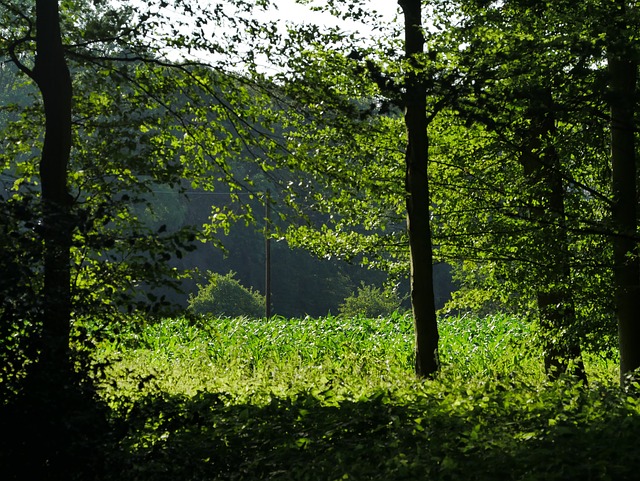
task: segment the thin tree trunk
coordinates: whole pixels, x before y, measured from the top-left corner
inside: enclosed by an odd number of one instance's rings
[[[532,219],[540,228],[539,247],[543,249],[542,259],[544,263],[539,279],[540,285],[536,296],[542,327],[545,331],[545,352],[544,357],[546,373],[552,378],[557,378],[560,374],[570,372],[586,382],[587,380],[578,339],[570,332],[576,321],[576,316],[573,295],[569,286],[571,277],[569,243],[565,217],[565,192],[559,166],[558,152],[551,141],[555,133],[554,105],[551,93],[543,90],[536,97],[536,101],[544,101],[543,109],[537,108],[531,110],[531,127],[528,133],[528,141],[521,159],[525,175],[533,186],[536,199],[541,205],[530,208]]]
[[[406,154],[406,190],[407,224],[410,248],[411,278],[411,299],[413,312],[415,333],[415,369],[418,376],[424,377],[434,375],[439,369],[438,346],[439,338],[436,315],[433,280],[433,265],[430,220],[429,187],[427,171],[428,159],[428,144],[426,102],[426,88],[417,71],[409,71],[406,76],[405,109],[405,119],[408,136],[408,144]],[[410,61],[424,52],[424,38],[422,32],[421,0],[399,0],[404,13],[405,29],[405,54]]]
[[[612,217],[615,231],[613,239],[615,296],[618,323],[620,354],[620,370],[621,382],[625,384],[625,377],[640,366],[640,266],[636,239],[637,225],[637,170],[635,152],[635,131],[634,114],[636,98],[637,64],[630,59],[626,59],[620,51],[609,52],[609,67],[611,98],[611,152],[613,199]]]

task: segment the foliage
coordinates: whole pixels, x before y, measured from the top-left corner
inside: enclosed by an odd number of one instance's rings
[[[444,187],[435,191],[434,199],[440,220],[434,228],[443,256],[458,260],[454,264],[463,287],[451,307],[474,309],[478,312],[518,312],[522,315],[543,317],[539,300],[551,291],[573,307],[575,320],[563,315],[570,324],[548,331],[550,338],[567,331],[580,340],[584,349],[600,350],[615,331],[611,292],[612,266],[610,239],[610,193],[608,124],[598,113],[606,108],[601,63],[584,59],[604,58],[590,24],[597,11],[578,12],[562,2],[545,5],[530,11],[527,2],[511,2],[504,9],[470,2],[460,2],[466,19],[459,28],[449,25],[447,39],[462,47],[453,58],[460,75],[474,84],[460,89],[451,112],[446,112],[432,124],[435,183]],[[544,29],[545,36],[534,33]]]
[[[286,184],[286,197],[291,204],[309,206],[302,211],[304,222],[291,222],[283,234],[289,243],[309,250],[318,256],[333,257],[354,261],[405,277],[407,270],[406,232],[403,179],[404,167],[405,131],[397,98],[389,100],[370,77],[364,61],[350,57],[350,48],[358,48],[345,39],[330,52],[312,40],[308,49],[291,53],[290,66],[299,69],[276,80],[284,83],[290,106],[283,121],[289,127],[282,133],[289,153],[282,161],[299,176],[299,181]],[[316,96],[331,92],[320,101]],[[300,42],[310,41],[301,37]]]
[[[432,222],[436,259],[453,264],[463,288],[451,306],[459,312],[507,312],[539,318],[550,338],[565,338],[587,350],[609,349],[616,341],[612,245],[612,203],[610,157],[610,127],[606,113],[610,100],[606,67],[607,43],[622,41],[626,35],[609,35],[616,20],[635,27],[636,10],[619,8],[620,3],[583,2],[579,9],[567,2],[506,2],[426,2],[433,26],[424,32],[427,52],[417,70],[428,90],[430,181],[433,211]],[[302,28],[282,56],[283,73],[277,76],[290,103],[283,135],[290,153],[284,161],[293,169],[304,172],[299,182],[290,182],[291,199],[310,198],[317,217],[308,214],[308,222],[288,228],[287,239],[320,255],[347,258],[401,273],[407,273],[406,227],[402,220],[406,198],[401,188],[404,174],[402,159],[406,143],[400,112],[402,76],[412,68],[405,64],[391,29],[373,46],[333,31],[312,37]],[[563,302],[541,302],[558,296]]]
[[[230,272],[224,275],[212,272],[208,272],[207,284],[200,285],[197,295],[189,297],[189,311],[199,315],[232,317],[245,316],[253,318],[259,318],[264,314],[265,297],[253,290],[242,286],[235,276],[235,272]]]
[[[395,289],[377,287],[363,284],[350,296],[345,298],[344,302],[339,308],[339,314],[345,317],[363,317],[368,318],[385,317],[389,317],[395,312],[401,310],[401,305],[403,300]]]
[[[229,17],[187,4],[176,4],[171,10],[172,22],[167,21],[167,10],[148,1],[143,7],[124,2],[115,3],[74,0],[60,3],[61,25],[66,60],[73,76],[73,143],[66,184],[74,202],[69,216],[73,231],[70,252],[72,315],[67,323],[75,336],[90,317],[94,336],[110,322],[121,322],[127,313],[142,311],[168,314],[173,308],[166,293],[179,287],[185,273],[175,268],[185,253],[193,250],[197,239],[218,245],[213,238],[217,229],[225,229],[237,218],[251,219],[251,208],[238,207],[237,190],[248,187],[257,175],[237,177],[229,168],[230,159],[241,164],[254,154],[249,151],[268,136],[268,115],[262,115],[265,134],[256,136],[258,93],[252,100],[250,91],[255,85],[222,67],[222,60],[216,70],[200,62],[167,60],[166,54],[198,45],[197,51],[239,53],[237,36],[224,50],[216,42],[228,43],[225,36],[207,41],[190,28],[178,33],[186,18],[194,16],[200,26],[252,24],[246,13],[253,8],[250,2],[230,2]],[[3,401],[16,393],[26,365],[37,358],[43,307],[44,238],[39,167],[44,131],[43,101],[23,73],[33,66],[35,6],[24,2],[5,1],[0,3],[0,55],[3,59],[0,80],[1,101],[0,206],[0,268],[9,274],[0,282],[0,357]],[[183,222],[185,191],[195,186],[209,191],[221,189],[228,202],[209,215],[208,230]]]
[[[237,190],[250,186],[251,178],[236,179],[228,166],[231,159],[241,163],[256,154],[252,150],[260,140],[269,138],[268,118],[257,96],[251,97],[249,82],[216,62],[217,70],[200,62],[173,60],[178,49],[218,56],[223,52],[236,58],[229,64],[235,69],[242,49],[239,35],[205,36],[202,28],[230,26],[244,35],[252,22],[245,14],[265,2],[230,1],[228,10],[178,1],[168,8],[166,1],[137,3],[83,0],[22,2],[0,1],[0,56],[2,60],[0,190],[0,269],[12,272],[0,283],[0,365],[1,431],[15,443],[24,472],[17,477],[48,479],[73,478],[70,453],[92,462],[76,444],[97,455],[101,447],[81,444],[93,431],[93,393],[90,388],[85,397],[82,383],[95,374],[74,351],[97,343],[106,325],[123,320],[128,311],[167,312],[170,306],[162,290],[177,288],[182,274],[171,264],[191,250],[196,239],[211,240],[215,230],[227,228],[235,218],[251,219],[250,209],[230,205],[238,201]],[[166,221],[181,217],[180,209],[169,208],[157,199],[169,193],[180,200],[187,188],[221,189],[231,202],[211,214],[208,233],[185,224],[169,231]],[[38,82],[46,99],[62,102],[58,107],[44,106],[32,83],[24,82],[24,74]],[[67,65],[73,78],[73,99],[54,76],[67,72]],[[57,68],[47,60],[47,47],[55,47]],[[42,147],[45,135],[62,145],[48,149]],[[255,136],[258,116],[263,119],[264,132]],[[65,122],[51,121],[55,113],[65,114]],[[51,32],[56,43],[41,39],[44,32]],[[54,134],[55,127],[65,127],[64,134]],[[51,89],[44,89],[45,81],[53,81]],[[80,402],[72,402],[77,390]]]
[[[113,362],[110,379],[102,379],[102,395],[112,408],[113,431],[122,434],[119,445],[110,447],[111,479],[242,478],[381,479],[632,479],[637,472],[637,455],[630,450],[639,431],[636,385],[626,393],[611,389],[610,345],[614,344],[611,239],[626,237],[611,224],[616,200],[610,184],[608,108],[613,97],[605,68],[608,50],[635,57],[634,28],[618,30],[616,24],[638,25],[635,8],[626,16],[624,2],[428,1],[433,28],[425,29],[426,52],[411,66],[399,54],[396,31],[378,45],[360,43],[353,35],[308,25],[279,36],[277,27],[250,12],[270,2],[237,0],[210,8],[191,2],[147,2],[142,6],[74,0],[62,2],[64,46],[74,77],[74,147],[68,184],[74,199],[72,258],[74,321],[79,344],[100,343],[105,362]],[[543,334],[551,345],[562,333],[588,347],[589,388],[568,377],[546,385],[539,364],[541,336],[531,334],[538,324],[503,318],[455,318],[441,321],[443,372],[436,381],[419,383],[411,376],[410,327],[407,317],[359,321],[358,327],[339,318],[290,321],[222,320],[217,325],[197,326],[182,319],[157,323],[107,343],[96,334],[114,318],[123,319],[127,310],[158,310],[166,304],[162,295],[139,299],[140,287],[177,287],[178,273],[168,262],[181,257],[198,237],[206,241],[238,219],[253,220],[253,209],[240,201],[239,190],[256,193],[256,175],[230,169],[231,162],[250,163],[283,189],[301,221],[281,234],[321,256],[344,258],[402,274],[407,272],[402,158],[406,145],[401,113],[403,75],[420,74],[428,95],[431,202],[438,258],[456,262],[465,288],[454,307],[518,312],[524,317],[541,318],[539,300],[554,290],[575,309],[575,322]],[[1,139],[0,271],[9,273],[0,282],[0,354],[3,403],[18,400],[22,375],[38,353],[31,340],[40,333],[43,238],[37,163],[43,135],[42,105],[14,68],[2,67],[15,81],[2,84]],[[32,66],[33,8],[21,1],[0,1],[2,57]],[[203,234],[185,226],[171,232],[163,219],[182,220],[181,197],[189,188],[219,191],[230,203],[213,211]],[[327,9],[344,17],[363,19],[367,1],[329,1]],[[53,402],[41,411],[37,423],[71,423]],[[282,58],[274,79],[258,73],[260,58]],[[187,52],[191,61],[168,61],[177,50]],[[165,193],[175,197],[172,206],[157,201]],[[209,36],[211,28],[235,33]],[[244,41],[244,33],[268,43]],[[284,176],[276,168],[299,173]]]
[[[633,391],[626,393],[616,387],[615,365],[595,358],[588,361],[592,379],[598,379],[589,388],[568,378],[547,382],[530,339],[534,334],[528,323],[511,317],[441,319],[444,370],[434,381],[418,381],[413,374],[410,317],[348,320],[338,317],[290,320],[275,317],[270,320],[220,319],[218,323],[194,324],[183,317],[132,328],[100,346],[99,355],[119,359],[102,388],[102,396],[113,409],[112,424],[121,435],[118,445],[107,450],[108,479],[245,479],[414,479],[528,479],[533,480],[632,479],[639,466],[632,442],[640,433],[640,405]]]
[[[36,260],[41,250],[41,246],[34,230],[23,224],[33,209],[32,199],[27,197],[2,202],[0,209],[0,269],[3,273],[0,279],[0,290],[3,294],[0,298],[0,370],[0,397],[3,404],[11,401],[19,389],[20,382],[24,376],[26,367],[33,358],[33,346],[27,341],[38,331],[33,320],[38,310],[35,294],[40,288],[40,281],[37,276]]]
[[[234,403],[223,393],[199,393],[193,396],[150,396],[136,404],[125,419],[129,424],[128,437],[124,446],[130,457],[118,458],[124,469],[108,479],[135,472],[138,479],[168,480],[187,475],[195,479],[307,479],[312,480],[355,479],[388,480],[425,479],[442,480],[465,478],[473,480],[518,479],[543,480],[632,479],[638,464],[631,447],[639,431],[637,401],[602,388],[590,392],[558,383],[542,393],[530,390],[516,382],[488,382],[466,385],[464,391],[453,388],[440,396],[433,385],[425,385],[411,393],[382,391],[356,401],[332,397],[332,392],[317,395],[305,394],[289,398],[274,396],[267,404]],[[620,461],[611,464],[612,457]]]

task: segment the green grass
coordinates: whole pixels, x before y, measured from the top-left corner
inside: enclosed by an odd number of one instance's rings
[[[113,368],[113,377],[120,381],[118,392],[137,389],[137,375],[153,374],[153,385],[160,390],[174,394],[193,394],[201,390],[229,392],[242,399],[264,397],[267,401],[271,394],[282,395],[307,389],[320,390],[333,384],[344,394],[392,387],[401,379],[414,381],[411,372],[412,343],[411,329],[407,318],[398,317],[391,319],[362,319],[355,322],[338,318],[290,320],[276,317],[269,321],[244,319],[217,319],[195,325],[184,319],[171,319],[149,326],[137,334],[131,334],[112,344],[103,346],[104,355],[118,355],[121,359]]]
[[[640,406],[637,395],[616,388],[615,361],[592,356],[586,360],[591,382],[587,388],[566,378],[552,383],[546,381],[534,334],[526,322],[502,316],[480,319],[466,317],[441,320],[441,374],[433,381],[418,381],[412,373],[412,331],[410,318],[398,316],[387,319],[344,319],[338,318],[287,320],[218,319],[194,322],[179,318],[136,327],[99,346],[98,357],[114,360],[100,393],[112,408],[112,423],[117,434],[117,450],[108,450],[109,479],[146,480],[304,480],[360,479],[365,480],[540,480],[635,479],[640,463],[634,447],[640,435]]]

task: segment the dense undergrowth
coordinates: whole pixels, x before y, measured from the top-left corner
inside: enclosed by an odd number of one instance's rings
[[[234,319],[198,320],[172,319],[131,329],[100,345],[99,357],[113,361],[100,393],[111,408],[116,447],[107,448],[107,479],[148,480],[342,480],[608,480],[637,479],[640,463],[636,447],[640,434],[640,397],[616,387],[615,361],[593,356],[586,360],[591,382],[588,387],[566,378],[552,383],[545,380],[534,336],[528,324],[508,317],[443,319],[442,324],[442,372],[436,380],[418,381],[412,374],[412,332],[409,318],[398,316],[387,319],[281,319],[264,320]]]

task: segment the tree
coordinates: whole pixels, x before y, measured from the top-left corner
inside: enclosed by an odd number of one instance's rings
[[[585,73],[578,68],[587,53],[583,50],[575,55],[579,31],[562,28],[572,21],[561,5],[557,8],[541,5],[530,10],[530,5],[512,1],[502,6],[489,5],[475,6],[469,1],[465,13],[468,17],[456,34],[460,46],[459,67],[472,87],[461,93],[457,108],[467,122],[479,123],[495,138],[492,152],[495,157],[511,156],[515,162],[496,164],[498,168],[482,177],[483,189],[496,197],[482,230],[486,236],[494,229],[493,241],[482,257],[502,256],[502,262],[514,265],[527,262],[529,274],[518,283],[519,296],[526,300],[525,292],[530,291],[539,320],[547,370],[553,378],[573,365],[577,375],[584,378],[577,327],[571,265],[575,265],[572,259],[568,215],[575,217],[575,212],[568,213],[566,206],[567,191],[575,184],[583,165],[570,172],[558,144],[565,130],[577,122],[569,116],[578,97],[566,87],[561,79],[570,75],[574,84],[583,85]],[[500,182],[510,168],[515,188]],[[514,281],[523,273],[510,275]],[[469,172],[469,165],[461,165],[465,172]],[[483,52],[482,59],[476,60],[478,52]],[[580,185],[573,192],[583,192]],[[507,241],[495,242],[501,236]],[[518,205],[516,212],[509,208]]]
[[[18,381],[9,386],[10,399],[2,399],[2,427],[7,434],[4,446],[12,439],[19,470],[33,469],[35,477],[58,479],[69,466],[72,448],[87,448],[87,463],[98,450],[84,444],[86,434],[99,430],[98,418],[91,417],[94,399],[81,350],[86,331],[97,332],[105,320],[124,317],[128,308],[151,309],[163,304],[161,298],[136,298],[136,288],[146,283],[175,286],[175,273],[167,261],[178,256],[196,239],[192,228],[167,233],[166,225],[152,227],[137,215],[135,205],[153,210],[154,189],[165,183],[178,192],[186,189],[184,178],[211,189],[224,180],[232,192],[246,180],[235,179],[227,166],[228,158],[240,157],[253,143],[259,101],[249,101],[249,81],[243,83],[240,76],[193,62],[176,63],[165,59],[161,48],[203,45],[198,33],[188,38],[171,37],[160,49],[162,28],[181,29],[180,23],[162,24],[162,14],[99,2],[64,2],[37,0],[34,11],[27,2],[2,2],[3,47],[20,71],[33,79],[42,97],[5,109],[2,161],[4,187],[2,207],[2,244],[13,247],[2,253],[1,266],[11,268],[29,260],[30,264],[14,271],[16,283],[2,282],[2,334],[18,335],[22,354],[13,356],[10,377]],[[233,219],[251,214],[231,207],[217,211],[218,219],[210,223],[212,228],[225,226]],[[216,14],[196,14],[201,21],[217,20]],[[238,0],[238,9],[249,10],[251,5]],[[34,458],[29,466],[20,454]],[[232,131],[246,135],[242,139],[231,136]],[[214,52],[219,48],[209,43],[204,46]],[[20,382],[27,368],[27,382]]]
[[[420,376],[430,376],[438,372],[438,334],[433,281],[433,259],[430,222],[431,218],[429,207],[430,203],[428,172],[428,150],[426,86],[427,79],[421,78],[420,64],[425,61],[422,16],[422,2],[418,0],[398,0],[404,12],[405,50],[409,69],[405,82],[405,122],[407,127],[408,139],[406,154],[406,177],[405,182],[407,218],[407,229],[409,240],[411,274],[411,302],[413,311],[415,335],[416,373]]]
[[[66,377],[69,366],[68,344],[71,312],[70,269],[70,253],[73,224],[70,211],[72,202],[67,183],[67,167],[69,163],[72,133],[71,115],[72,83],[63,48],[58,3],[53,1],[37,0],[35,14],[35,35],[36,53],[34,66],[31,70],[19,60],[15,53],[15,43],[8,47],[14,63],[36,83],[42,96],[45,116],[45,133],[39,168],[41,184],[42,222],[40,228],[44,243],[44,279],[42,295],[42,338],[47,340],[40,347],[41,356],[38,364],[59,366],[61,376],[57,381]],[[22,42],[31,40],[27,37],[18,40]]]
[[[172,62],[163,57],[168,47],[196,48],[210,52],[221,50],[221,45],[202,42],[200,31],[179,37],[174,34],[185,25],[180,21],[164,24],[166,12],[140,11],[125,4],[116,8],[101,2],[65,2],[62,12],[55,11],[64,29],[54,28],[60,39],[37,50],[33,68],[31,47],[51,30],[51,21],[36,22],[36,37],[31,39],[32,15],[27,2],[2,2],[6,50],[22,72],[34,78],[45,94],[43,118],[38,101],[30,98],[27,88],[20,105],[7,106],[5,111],[17,113],[4,125],[3,174],[13,180],[4,193],[8,204],[39,198],[33,160],[41,143],[40,120],[53,130],[53,135],[45,134],[42,165],[43,202],[47,207],[42,225],[35,225],[32,212],[22,214],[20,232],[26,234],[32,226],[51,245],[54,236],[61,249],[46,248],[46,259],[57,259],[55,272],[73,282],[67,293],[66,281],[44,283],[43,298],[57,288],[66,290],[53,296],[66,307],[55,312],[68,319],[71,308],[79,318],[99,303],[110,308],[112,314],[128,306],[120,293],[174,272],[166,262],[188,248],[196,233],[190,228],[168,233],[166,224],[150,224],[143,217],[151,218],[161,203],[153,199],[170,191],[178,196],[193,185],[211,190],[224,186],[233,202],[239,189],[250,188],[251,177],[237,178],[228,166],[229,159],[252,161],[253,151],[266,136],[255,135],[261,94],[255,84],[234,72],[225,72],[223,60],[219,69],[194,61]],[[71,89],[63,95],[51,95],[53,87],[70,89],[71,79],[57,82],[47,69],[63,72],[69,62],[74,72],[74,128],[71,132],[70,113],[65,113],[65,122],[53,122],[47,119],[67,111],[71,104]],[[224,227],[233,219],[250,217],[252,211],[229,205],[218,210],[209,224],[210,230]],[[230,21],[228,17],[187,8],[187,16],[196,16],[200,22]],[[241,12],[250,11],[250,2],[229,2]],[[51,152],[70,150],[72,141],[75,147],[71,153],[51,159]],[[52,16],[50,2],[36,13]],[[251,23],[245,16],[237,15],[231,23]],[[53,260],[47,260],[43,269],[49,273]],[[56,219],[56,230],[47,227]],[[63,218],[67,220],[61,230],[58,225]],[[265,129],[269,118],[263,117]]]
[[[235,273],[231,271],[227,274],[223,275],[212,272],[208,273],[207,283],[199,286],[198,295],[189,297],[189,310],[196,314],[212,316],[239,317],[244,316],[260,319],[264,313],[265,298],[257,292],[243,286],[235,277]]]
[[[637,259],[636,171],[634,142],[637,68],[634,49],[628,39],[637,24],[636,11],[624,2],[584,2],[579,9],[567,2],[539,3],[511,1],[504,4],[461,2],[469,19],[458,32],[464,35],[477,31],[458,43],[471,54],[468,71],[484,74],[458,107],[467,123],[483,125],[476,132],[476,158],[486,153],[503,160],[498,167],[457,165],[463,178],[474,184],[487,212],[483,229],[455,220],[448,238],[460,237],[460,226],[475,240],[464,247],[467,261],[475,255],[496,269],[485,278],[494,278],[503,290],[516,283],[508,301],[527,302],[536,296],[541,323],[554,317],[547,339],[565,338],[568,349],[563,356],[569,357],[578,339],[588,346],[602,347],[601,339],[613,338],[608,320],[616,310],[621,358],[636,359],[632,345],[637,345],[634,308],[638,280]],[[522,175],[506,161],[508,153],[521,160]],[[621,376],[630,371],[637,362],[621,361]],[[459,202],[470,212],[479,212],[461,199],[471,197],[466,190]],[[496,144],[487,141],[486,132],[494,132]],[[568,306],[560,311],[547,306]],[[545,300],[538,294],[553,294]],[[470,116],[469,104],[476,106]],[[516,187],[513,191],[503,178]]]
[[[386,270],[405,278],[411,266],[416,328],[416,373],[421,376],[432,376],[437,370],[437,348],[438,340],[433,285],[433,254],[431,250],[428,182],[427,83],[421,76],[437,71],[423,51],[422,16],[420,1],[405,4],[406,51],[404,60],[394,57],[392,46],[372,46],[336,29],[323,33],[316,27],[295,27],[286,45],[296,47],[285,51],[282,62],[287,71],[275,77],[290,107],[283,109],[284,138],[289,149],[281,164],[302,173],[300,182],[287,185],[292,204],[302,196],[311,200],[304,203],[322,214],[317,225],[310,214],[303,225],[290,228],[286,234],[289,243],[307,248],[321,256],[336,256]],[[370,13],[358,8],[344,8],[342,15],[361,21]],[[407,105],[406,126],[402,125],[402,108]],[[441,106],[434,100],[430,120]],[[442,92],[435,88],[430,97],[439,98]],[[449,79],[438,79],[441,85]]]
[[[547,368],[552,376],[577,364],[573,372],[583,377],[580,361],[581,349],[602,348],[612,337],[610,315],[615,303],[621,317],[631,319],[632,286],[636,229],[631,186],[636,168],[632,159],[633,108],[623,107],[620,99],[633,99],[627,104],[635,106],[633,51],[629,43],[635,10],[625,8],[626,3],[602,5],[588,1],[579,8],[568,2],[536,3],[515,1],[501,2],[430,2],[435,33],[429,31],[430,55],[418,56],[418,66],[399,62],[388,53],[394,48],[364,48],[332,31],[323,46],[289,58],[288,66],[297,71],[284,81],[286,94],[301,100],[313,115],[330,117],[330,121],[297,121],[290,146],[295,167],[312,175],[313,196],[329,219],[312,239],[313,227],[302,228],[303,243],[319,252],[366,258],[389,265],[402,258],[397,249],[405,240],[385,216],[398,215],[398,204],[390,200],[383,210],[381,198],[397,193],[397,148],[403,145],[384,136],[384,128],[397,133],[393,108],[402,94],[411,95],[410,84],[399,84],[418,71],[436,105],[425,104],[430,135],[422,150],[430,161],[432,181],[420,190],[423,195],[431,186],[430,201],[435,226],[436,255],[464,263],[466,276],[515,310],[538,319]],[[610,111],[619,127],[612,134],[616,160],[612,195],[607,136],[611,127],[605,122],[603,111],[617,97]],[[436,76],[429,68],[439,57],[446,60]],[[625,320],[622,338],[633,338],[636,333]],[[616,303],[609,294],[612,282],[618,283]],[[609,51],[609,73],[605,72],[604,45]],[[343,50],[330,48],[340,40],[348,44]],[[386,149],[386,159],[371,145]],[[314,159],[306,163],[299,161],[304,154]],[[316,130],[305,139],[304,130]],[[367,228],[355,228],[359,219]],[[447,87],[451,94],[437,96]],[[383,231],[393,226],[393,233]]]
[[[71,77],[65,57],[60,28],[60,18],[57,1],[37,0],[35,4],[35,38],[36,52],[33,69],[28,68],[15,55],[16,43],[9,45],[9,50],[15,64],[35,82],[42,96],[45,117],[44,140],[39,165],[39,175],[41,186],[41,221],[39,228],[43,243],[43,287],[37,302],[39,322],[41,326],[40,341],[36,346],[38,354],[28,376],[28,381],[37,391],[37,395],[53,406],[61,408],[67,400],[65,393],[69,391],[73,368],[70,357],[69,342],[71,326],[71,278],[70,253],[74,223],[71,214],[72,198],[69,194],[67,172],[71,149],[72,127],[71,113],[72,89]],[[57,477],[65,460],[55,452],[64,444],[67,433],[63,422],[46,419],[47,408],[33,415],[42,431],[40,435],[47,440],[33,454],[36,466],[52,465],[47,476]],[[29,41],[30,37],[24,37],[19,42]],[[60,412],[63,417],[67,411]],[[34,434],[25,426],[27,432]]]
[[[534,92],[538,94],[542,105],[528,113],[530,117],[530,130],[520,159],[526,179],[531,183],[540,200],[530,208],[530,215],[533,222],[540,226],[539,242],[541,246],[550,246],[544,254],[545,266],[540,272],[542,276],[536,294],[536,299],[544,341],[545,368],[548,374],[553,378],[572,369],[572,373],[587,381],[581,356],[580,344],[576,336],[570,333],[576,322],[576,318],[573,294],[570,287],[571,279],[569,241],[566,223],[565,190],[558,153],[553,144],[556,129],[554,114],[555,107],[550,91]]]
[[[638,25],[634,20],[634,9],[628,7],[626,1],[616,1],[613,6],[611,27],[606,32],[608,40],[607,52],[610,98],[611,142],[612,197],[613,201],[612,209],[615,293],[620,349],[620,371],[621,381],[624,385],[627,376],[640,367],[640,326],[638,317],[640,312],[640,263],[637,233],[638,216],[637,212],[638,170],[636,159],[636,128],[635,117],[638,98],[637,91],[637,73],[638,67],[637,56],[630,39],[632,35],[631,25]]]
[[[360,316],[368,318],[387,317],[402,310],[402,301],[396,289],[387,288],[383,289],[378,288],[371,285],[367,285],[363,282],[356,292],[345,298],[343,303],[339,308],[339,314],[344,317],[351,318],[356,318]]]

